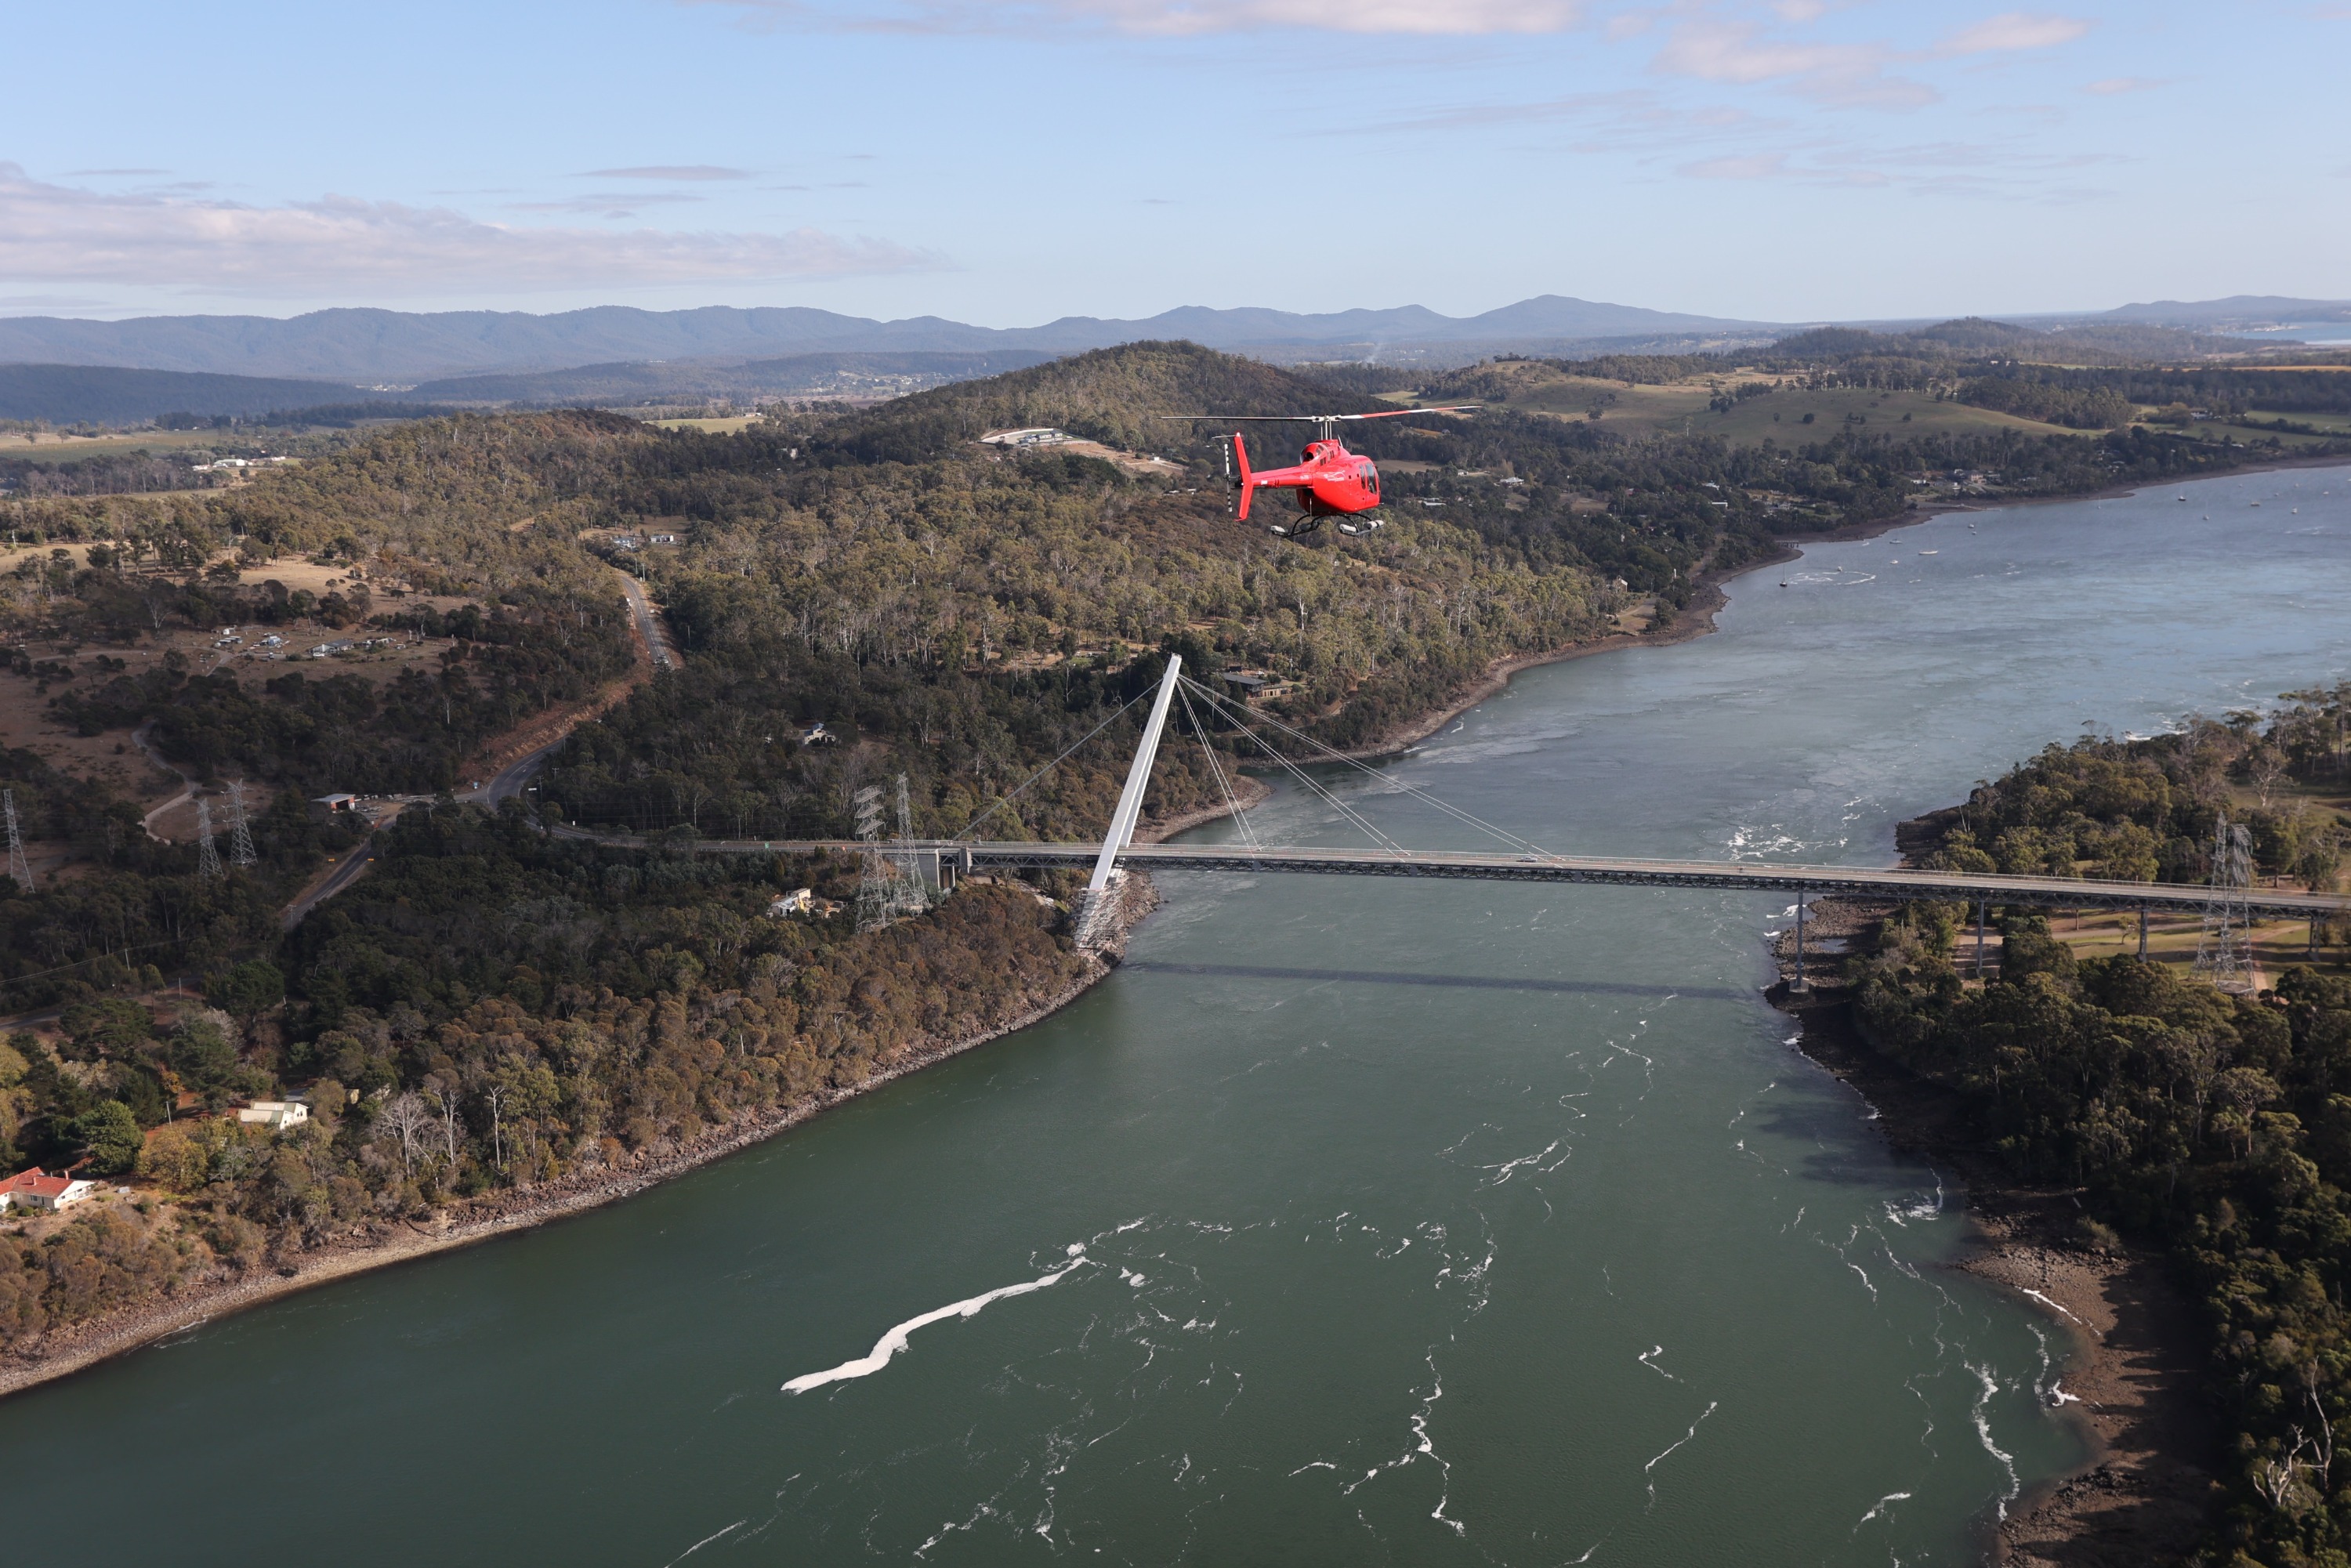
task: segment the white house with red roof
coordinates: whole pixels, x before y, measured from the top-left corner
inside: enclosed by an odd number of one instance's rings
[[[96,1190],[97,1183],[66,1175],[50,1176],[34,1166],[0,1184],[0,1205],[11,1205],[22,1208],[47,1211],[58,1210],[87,1198]]]

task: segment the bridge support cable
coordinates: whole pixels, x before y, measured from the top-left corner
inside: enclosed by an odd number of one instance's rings
[[[1551,852],[1541,846],[1456,806],[1415,785],[1384,773],[1270,716],[1243,709],[1236,716],[1229,701],[1188,680],[1187,685],[1197,690],[1225,716],[1244,726],[1249,719],[1257,719],[1323,753],[1322,760],[1343,763],[1375,779],[1390,789],[1402,792],[1521,852],[1549,856]]]
[[[1197,692],[1222,716],[1230,719],[1269,759],[1288,771],[1304,790],[1325,802],[1353,826],[1358,827],[1386,852],[1403,860],[1412,853],[1402,846],[1248,727],[1248,719],[1256,716],[1245,711],[1235,716],[1222,699],[1196,683],[1186,683]]]
[[[1252,850],[1261,849],[1251,825],[1238,802],[1191,700],[1187,688],[1192,683],[1186,681],[1178,685],[1178,695],[1184,706],[1186,715],[1201,746],[1210,771],[1224,800],[1229,814],[1242,841]]]
[[[956,841],[967,841],[973,830],[998,810],[1003,809],[1050,771],[1086,745],[1143,699],[1138,695],[1105,718],[1084,737],[1037,770],[985,810],[967,821],[951,838]]]

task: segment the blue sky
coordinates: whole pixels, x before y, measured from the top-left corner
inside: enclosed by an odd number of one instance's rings
[[[930,314],[1006,327],[1073,314],[1138,317],[1182,304],[1326,309],[1416,303],[1463,315],[1544,292],[1766,320],[2042,311],[2246,292],[2351,297],[2351,161],[2339,111],[2351,4],[1927,4],[1869,0],[580,0],[560,5],[8,4],[0,12],[14,68],[0,104],[0,312],[100,316],[207,310],[283,315],[335,304],[423,308],[801,304],[884,318]]]

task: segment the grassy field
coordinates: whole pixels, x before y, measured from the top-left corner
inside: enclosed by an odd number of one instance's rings
[[[1605,427],[1637,435],[1662,434],[1717,436],[1737,444],[1755,444],[1768,439],[1785,444],[1824,439],[1846,427],[1883,434],[1917,434],[2013,430],[2037,434],[2088,434],[1934,398],[1928,393],[1872,392],[1859,389],[1804,390],[1793,380],[1782,380],[1772,392],[1742,400],[1723,413],[1708,407],[1718,388],[1774,378],[1750,371],[1671,384],[1627,386],[1622,382],[1566,376],[1532,362],[1499,368],[1514,384],[1495,405],[1571,419],[1584,420],[1596,405]]]
[[[648,422],[660,428],[673,430],[695,430],[709,434],[738,434],[750,424],[758,421],[762,416],[756,413],[724,418],[689,418],[655,420]]]
[[[2351,414],[2325,413],[2288,413],[2268,410],[2252,410],[2247,416],[2259,422],[2282,418],[2294,423],[2308,425],[2317,430],[2333,434],[2351,434]]]
[[[51,432],[0,431],[0,456],[63,464],[102,455],[170,451],[241,443],[240,433],[207,429],[193,431],[136,431],[95,437],[63,435]]]

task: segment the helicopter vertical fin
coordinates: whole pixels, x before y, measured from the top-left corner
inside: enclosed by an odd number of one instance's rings
[[[1238,506],[1238,520],[1246,521],[1249,517],[1252,493],[1250,466],[1242,435],[1237,432],[1232,438],[1238,465],[1240,489]]]

